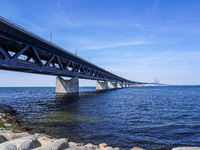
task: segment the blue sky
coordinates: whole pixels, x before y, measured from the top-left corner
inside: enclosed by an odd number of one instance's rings
[[[154,78],[158,78],[161,83],[171,84],[186,85],[200,84],[200,0],[41,0],[36,0],[32,1],[28,0],[0,0],[0,15],[29,30],[48,40],[50,39],[50,33],[53,33],[53,42],[71,52],[75,53],[76,48],[79,56],[96,64],[125,78],[136,81],[149,82],[154,82]],[[55,76],[40,75],[6,71],[0,71],[0,77],[1,81],[0,86],[55,86]],[[80,80],[80,86],[95,85],[94,81],[88,81]]]

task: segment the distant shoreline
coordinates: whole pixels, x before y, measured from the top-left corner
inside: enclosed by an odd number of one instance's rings
[[[0,86],[0,88],[55,88],[55,86]],[[144,86],[200,86],[200,85],[176,85],[162,84],[157,85],[157,84],[150,83],[148,84],[138,84],[132,87],[136,87],[141,86],[141,87]],[[95,86],[81,86],[78,88],[89,88],[87,87],[91,88],[95,88]]]

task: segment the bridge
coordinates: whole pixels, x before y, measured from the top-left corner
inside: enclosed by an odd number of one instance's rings
[[[56,75],[56,93],[74,93],[79,92],[79,78],[97,80],[96,89],[99,90],[105,90],[109,88],[112,89],[128,87],[132,87],[134,84],[138,84],[140,82],[135,82],[121,77],[114,74],[82,58],[73,54],[66,50],[56,45],[51,42],[46,40],[14,23],[0,16],[0,69],[7,70],[41,74],[52,75]],[[61,77],[70,77],[70,80],[66,80]],[[108,88],[108,81],[111,84]]]

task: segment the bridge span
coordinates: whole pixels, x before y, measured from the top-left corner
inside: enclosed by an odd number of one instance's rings
[[[96,90],[104,90],[108,89],[108,82],[110,82],[110,89],[120,88],[127,87],[131,87],[135,84],[139,84],[139,82],[135,82],[121,77],[114,74],[92,63],[87,61],[80,57],[75,55],[64,49],[50,42],[27,30],[4,18],[0,16],[0,69],[6,70],[17,71],[50,75],[54,75],[57,76],[56,81],[56,93],[75,93],[79,91],[79,78],[97,80]],[[71,80],[65,80],[61,77],[71,77]]]

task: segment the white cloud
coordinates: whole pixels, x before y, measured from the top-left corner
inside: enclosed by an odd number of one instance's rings
[[[122,42],[111,42],[107,43],[109,42],[104,42],[100,43],[90,44],[90,46],[83,46],[82,49],[93,50],[99,49],[110,48],[118,47],[127,46],[140,45],[151,44],[150,42],[140,41],[124,41]]]
[[[94,40],[84,37],[74,37],[62,38],[60,36],[60,39],[62,39],[63,43],[62,41],[64,47],[67,47],[69,44],[65,46],[64,43],[71,43],[72,45],[76,45],[76,48],[83,50],[96,50],[100,49],[111,48],[127,46],[141,45],[154,44],[153,42],[148,42],[144,40],[140,40],[134,39],[131,40],[129,39],[122,41],[112,40],[108,41],[101,39],[103,40]],[[130,56],[130,53],[129,54]]]

